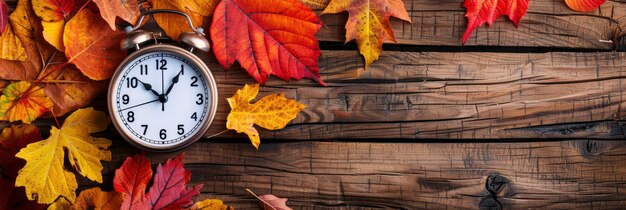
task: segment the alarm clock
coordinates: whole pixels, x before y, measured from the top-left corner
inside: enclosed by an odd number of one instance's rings
[[[195,28],[189,16],[183,12],[171,10],[150,10],[141,15],[136,26],[126,26],[126,36],[121,43],[122,49],[133,50],[127,58],[123,60],[111,78],[108,91],[108,109],[114,126],[123,138],[133,145],[144,150],[153,151],[171,151],[181,149],[199,140],[209,128],[214,118],[217,107],[217,86],[209,68],[200,58],[193,53],[194,50],[207,52],[211,47],[204,36],[202,27]],[[144,17],[155,13],[169,13],[181,15],[186,18],[191,30],[179,36],[180,43],[169,44],[159,41],[152,32],[140,30]]]

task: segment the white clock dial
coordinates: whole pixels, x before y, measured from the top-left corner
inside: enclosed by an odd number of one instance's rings
[[[198,65],[186,56],[170,51],[153,51],[148,53],[141,54],[129,60],[120,68],[111,85],[110,104],[116,125],[128,138],[132,138],[140,144],[152,148],[170,148],[180,144],[184,144],[187,139],[198,136],[198,132],[204,132],[205,121],[209,120],[208,116],[212,116],[213,97],[206,77]]]

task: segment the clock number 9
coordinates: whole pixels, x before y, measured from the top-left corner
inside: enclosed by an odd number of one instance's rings
[[[129,100],[130,100],[128,95],[126,94],[125,93],[122,97],[122,103],[125,105],[129,104]]]

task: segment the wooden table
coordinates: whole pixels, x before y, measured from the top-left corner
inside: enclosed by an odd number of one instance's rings
[[[539,208],[578,209],[617,208],[626,205],[626,147],[625,137],[626,95],[623,90],[626,86],[626,0],[610,0],[592,13],[580,13],[569,10],[562,0],[531,0],[527,15],[522,19],[518,30],[502,17],[491,27],[479,27],[464,47],[460,42],[466,23],[461,0],[404,0],[413,24],[391,21],[399,44],[388,44],[378,60],[366,71],[354,43],[343,44],[347,14],[321,15],[324,25],[318,34],[323,55],[319,60],[322,78],[329,86],[321,87],[311,81],[287,82],[271,78],[261,90],[262,95],[283,92],[308,106],[286,129],[278,131],[261,131],[262,144],[257,152],[244,136],[231,132],[199,142],[184,150],[186,166],[192,173],[192,183],[204,183],[201,198],[218,198],[239,209],[257,208],[257,201],[244,190],[249,188],[258,194],[270,194],[289,198],[288,205],[296,209],[371,209],[381,207],[411,209],[465,208],[470,209],[506,209]],[[211,55],[205,58],[217,79],[220,97],[217,120],[207,135],[224,131],[228,105],[224,99],[246,84],[255,82],[239,67],[224,72]],[[111,190],[113,174],[124,158],[137,152],[113,132],[113,161],[104,163],[104,185],[81,179],[80,189],[96,186]],[[155,165],[178,153],[147,154]]]

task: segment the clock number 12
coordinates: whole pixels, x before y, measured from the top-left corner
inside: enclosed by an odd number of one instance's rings
[[[159,70],[167,70],[166,64],[167,66],[167,60],[163,59],[156,59],[156,69]]]

